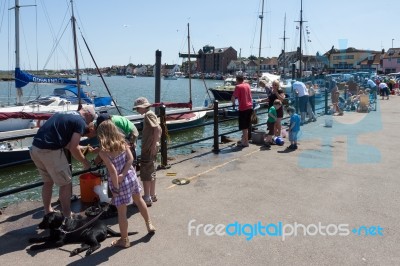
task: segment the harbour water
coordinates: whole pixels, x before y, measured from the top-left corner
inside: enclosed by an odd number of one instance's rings
[[[148,98],[150,102],[154,102],[155,80],[153,77],[147,77],[127,78],[123,76],[104,77],[107,85],[118,105],[121,106],[122,115],[131,115],[136,113],[132,109],[134,99],[141,96]],[[0,192],[25,185],[34,183],[41,180],[33,163],[20,166],[11,167],[0,170]],[[188,79],[180,79],[176,80],[161,80],[161,98],[163,102],[188,102],[189,98],[189,83]],[[203,127],[169,134],[169,145],[175,145],[192,141],[198,139],[212,136],[213,132],[213,126],[209,125]],[[218,80],[206,80],[192,79],[192,96],[193,106],[203,106],[205,99],[208,99],[207,93],[207,89],[223,82]],[[40,200],[40,187],[0,198],[0,208],[6,206],[11,203],[26,200]],[[212,149],[213,141],[208,140],[203,142],[190,145],[169,151],[169,155],[190,153],[197,148],[207,148]],[[13,82],[0,82],[0,98],[3,104],[7,103],[7,97],[11,96],[11,102],[15,102],[15,91],[13,86]],[[55,86],[41,85],[37,87],[29,84],[24,90],[24,95],[34,97],[38,94],[43,95],[49,95]],[[101,78],[96,76],[90,76],[88,80],[92,86],[85,88],[87,92],[95,91],[97,96],[107,95],[107,91],[102,83]],[[237,129],[237,120],[224,123],[220,125],[220,132],[226,132]],[[81,170],[78,164],[74,166],[74,172]],[[79,178],[74,176],[74,184],[79,184]],[[261,122],[265,121],[266,115],[259,116]],[[317,106],[321,105],[323,99],[318,99]],[[237,138],[240,138],[240,133],[232,135]],[[138,148],[140,151],[140,140]]]
[[[125,76],[113,76],[111,77],[105,77],[106,84],[117,103],[121,107],[122,115],[129,115],[136,114],[132,109],[134,99],[141,96],[148,98],[150,102],[154,102],[155,94],[155,78],[149,77],[126,78]],[[6,191],[10,189],[37,182],[41,180],[33,164],[25,164],[25,165],[6,168],[0,171],[0,191]],[[189,83],[188,79],[179,79],[177,80],[161,80],[161,99],[165,102],[189,102]],[[169,140],[173,145],[187,142],[212,135],[212,125],[187,131],[177,132],[169,135]],[[193,106],[203,106],[207,93],[206,89],[218,84],[222,84],[222,81],[214,80],[204,80],[194,79],[192,82],[192,96]],[[0,208],[6,206],[11,203],[23,200],[40,200],[40,187],[0,198]],[[7,106],[8,101],[15,102],[15,91],[13,82],[0,82],[0,101]],[[38,95],[49,95],[55,86],[49,85],[39,85],[35,86],[30,84],[24,88],[24,96],[28,96],[34,99]],[[89,76],[90,87],[83,88],[88,92],[95,91],[97,96],[108,95],[100,77],[94,76]],[[183,147],[171,152],[183,154],[192,152],[196,147],[212,147],[212,141],[206,141],[203,143]],[[230,122],[226,124],[228,130],[236,128],[236,122]],[[74,168],[74,172],[81,170],[78,163]],[[74,183],[78,184],[80,178],[74,177]]]

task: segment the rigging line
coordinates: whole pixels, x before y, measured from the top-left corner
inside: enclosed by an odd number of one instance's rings
[[[82,68],[86,68],[86,64],[84,59],[82,50],[80,44],[79,39],[77,39],[78,47],[80,52],[81,60],[83,64],[84,67]],[[82,36],[83,34],[79,25],[77,25],[78,30],[81,34]],[[76,20],[75,21],[76,23]]]
[[[212,98],[208,89],[206,82],[205,83],[204,72],[201,76],[201,78],[205,87],[206,91],[207,94],[210,101],[212,100]],[[195,49],[193,43],[192,46],[193,54],[196,54]],[[196,61],[197,63],[195,64],[198,64],[197,58]],[[196,68],[198,72],[197,65],[196,67]]]
[[[4,20],[5,12],[6,9],[5,8],[6,1],[4,1],[3,10],[1,17],[0,26],[0,33],[2,32],[3,18]]]
[[[51,59],[57,48],[59,47],[61,48],[59,48],[66,58],[67,62],[71,65],[72,65],[68,57],[62,47],[59,45],[62,37],[62,35],[63,37],[68,28],[68,24],[67,24],[64,29],[60,38],[54,40],[56,41],[53,44],[53,46],[49,55],[44,65],[43,69],[44,69],[48,66],[47,65]]]
[[[67,6],[68,6],[67,10],[64,14],[64,15],[61,26],[57,34],[56,35],[53,26],[49,17],[50,17],[46,7],[45,3],[41,0],[43,12],[44,12],[46,20],[50,30],[51,35],[53,39],[53,45],[50,53],[43,68],[44,69],[46,68],[54,53],[57,48],[60,49],[61,52],[68,63],[70,65],[72,65],[71,60],[70,62],[69,57],[62,47],[59,44],[61,40],[68,28],[69,24],[69,12],[68,14],[69,8],[70,10],[68,3]],[[67,21],[66,26],[65,27],[63,31],[62,25]]]
[[[255,42],[256,34],[258,31],[257,25],[258,25],[259,18],[257,15],[255,22],[253,34],[253,39],[250,46],[250,55],[253,55],[254,44]],[[260,0],[256,14],[260,14],[260,9],[261,1],[262,1],[264,0]]]
[[[31,63],[29,62],[31,62],[28,49],[27,47],[28,47],[27,41],[26,38],[27,40],[25,33],[23,22],[24,21],[20,20],[20,29],[22,29],[22,33],[24,37],[23,39],[24,41],[25,46],[25,50],[27,57],[27,61],[30,69],[32,69],[31,67]]]
[[[86,66],[85,59],[84,59],[82,50],[80,44],[79,40],[78,41],[77,39],[78,47],[80,54],[81,60],[83,67],[82,67],[83,69],[87,67]]]
[[[97,63],[94,58],[90,49],[83,35],[81,33],[81,36],[91,57],[102,80],[109,94],[110,95],[113,102],[120,116],[122,114],[120,110],[120,109],[112,96],[110,91],[99,68],[98,67]]]

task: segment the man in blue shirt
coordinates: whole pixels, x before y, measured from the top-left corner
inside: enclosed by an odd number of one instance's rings
[[[59,197],[62,210],[64,217],[71,217],[71,211],[70,204],[72,193],[72,174],[64,149],[69,150],[74,158],[83,164],[85,170],[90,168],[90,163],[82,153],[79,144],[81,137],[88,132],[88,125],[95,119],[96,114],[92,105],[86,105],[81,110],[75,112],[57,113],[50,117],[39,129],[37,133],[34,137],[30,154],[33,161],[38,169],[44,183],[42,189],[42,199],[44,207],[44,213],[47,214],[54,211],[51,206],[52,190],[55,183],[59,188]]]

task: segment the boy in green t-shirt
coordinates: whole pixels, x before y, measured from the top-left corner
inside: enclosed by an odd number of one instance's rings
[[[282,108],[282,104],[280,100],[278,99],[276,99],[273,104],[274,105],[269,108],[267,124],[267,131],[268,129],[267,136],[265,142],[266,142],[265,146],[269,148],[272,143],[272,139],[274,135],[275,129],[275,123],[277,119],[277,110],[280,108]]]

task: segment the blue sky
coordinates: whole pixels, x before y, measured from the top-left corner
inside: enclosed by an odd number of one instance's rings
[[[162,50],[162,63],[173,64],[182,62],[178,55],[179,52],[187,52],[187,23],[190,23],[191,46],[196,52],[207,44],[218,48],[231,46],[244,56],[258,55],[259,49],[261,0],[205,0],[199,1],[189,0],[146,0],[142,1],[126,0],[75,0],[75,14],[80,28],[90,47],[99,66],[125,65],[130,62],[136,64],[155,64],[155,50]],[[400,48],[400,35],[396,25],[400,15],[400,0],[303,0],[303,13],[304,29],[310,32],[303,43],[303,52],[307,54],[324,53],[334,45],[337,48],[355,47],[359,49],[386,50],[392,46]],[[67,11],[68,0],[20,0],[20,5],[31,5],[36,3],[37,7],[21,8],[21,67],[25,69],[52,69],[73,68],[72,42],[70,27],[66,28],[66,20],[70,15]],[[296,28],[300,15],[300,0],[265,0],[261,56],[268,57],[277,56],[283,48],[284,17],[286,13],[286,51],[293,51],[299,44],[299,32]],[[14,69],[14,12],[7,9],[14,5],[14,0],[0,0],[0,70]],[[80,59],[80,67],[94,67],[85,51]],[[64,32],[63,37],[59,37],[62,49],[58,49],[51,55],[55,36],[60,36],[60,32]],[[79,50],[86,50],[79,35]]]

